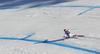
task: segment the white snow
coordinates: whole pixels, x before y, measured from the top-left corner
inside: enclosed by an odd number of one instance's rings
[[[23,1],[24,0],[16,0],[11,2],[11,0],[7,0],[9,1],[0,1],[0,54],[100,54],[100,32],[99,34],[100,28],[100,0],[63,0],[53,0],[49,1],[47,0],[39,1],[35,1],[31,0],[27,1],[25,0],[25,4]],[[66,29],[70,29],[70,30],[72,34],[81,34],[85,36],[86,37],[80,37],[77,39],[72,38],[63,40],[63,36],[64,34],[63,29]],[[22,7],[18,9],[10,9],[13,7]],[[81,13],[83,14],[79,15],[77,15]],[[91,6],[93,7],[88,7]],[[94,7],[97,6],[99,7]],[[76,6],[78,7],[75,7]],[[91,9],[92,8],[94,9]],[[64,45],[66,46],[63,46]]]

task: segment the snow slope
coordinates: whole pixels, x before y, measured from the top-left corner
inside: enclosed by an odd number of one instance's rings
[[[100,54],[100,33],[99,34],[100,26],[100,7],[99,0],[49,0],[36,1],[30,0],[12,0],[4,1],[0,0],[0,54],[67,54]],[[63,39],[64,32],[63,31],[64,28],[69,29],[70,29],[72,34],[82,34],[86,36],[84,37],[80,37],[77,39],[72,39],[74,38],[68,39]]]

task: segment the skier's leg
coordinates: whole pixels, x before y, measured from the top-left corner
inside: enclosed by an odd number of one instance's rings
[[[68,36],[66,34],[62,37],[67,38],[68,38]]]

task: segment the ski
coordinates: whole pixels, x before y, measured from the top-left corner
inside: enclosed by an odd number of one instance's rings
[[[73,35],[73,37],[69,37],[67,38],[64,36],[62,36],[66,39],[73,38],[78,39],[78,37],[84,37],[84,35]]]

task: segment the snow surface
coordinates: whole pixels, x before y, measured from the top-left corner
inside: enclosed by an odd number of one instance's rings
[[[100,0],[38,0],[10,0],[4,1],[6,0],[0,0],[0,54],[100,54],[100,32],[99,34],[100,28]],[[84,37],[80,37],[77,39],[72,38],[68,39],[64,39],[63,36],[64,34],[63,29],[66,29],[70,29],[72,34],[81,34],[86,36]]]

